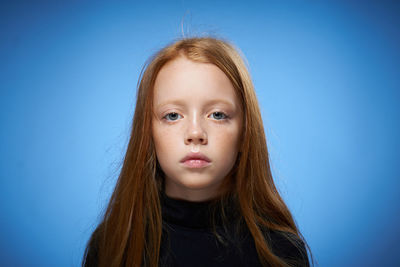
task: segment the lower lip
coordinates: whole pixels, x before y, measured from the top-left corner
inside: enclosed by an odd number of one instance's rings
[[[199,160],[195,159],[197,160],[187,160],[184,162],[183,163],[186,167],[193,168],[202,168],[207,166],[210,165],[210,162],[203,160]]]

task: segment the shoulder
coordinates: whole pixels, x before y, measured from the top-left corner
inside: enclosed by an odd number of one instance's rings
[[[270,243],[271,248],[274,254],[283,259],[291,266],[309,266],[308,254],[304,242],[296,235],[291,233],[279,231],[273,230],[275,231],[270,230],[268,234],[268,240]]]

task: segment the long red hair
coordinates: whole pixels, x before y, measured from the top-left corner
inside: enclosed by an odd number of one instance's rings
[[[235,197],[241,214],[254,239],[260,262],[266,266],[289,266],[289,263],[273,254],[265,235],[265,229],[277,230],[287,234],[289,240],[293,235],[306,244],[289,210],[277,190],[271,172],[265,135],[260,111],[252,81],[242,57],[234,46],[223,40],[209,37],[205,38],[185,38],[176,41],[157,52],[148,62],[142,70],[138,84],[137,99],[130,138],[120,174],[102,220],[88,244],[83,263],[94,238],[98,241],[98,261],[100,266],[158,266],[162,231],[162,221],[160,199],[164,176],[158,165],[152,138],[153,90],[156,77],[162,67],[168,62],[182,55],[193,61],[213,64],[220,68],[230,80],[241,102],[244,119],[240,152],[235,166],[223,182],[220,201],[225,201],[230,195]]]

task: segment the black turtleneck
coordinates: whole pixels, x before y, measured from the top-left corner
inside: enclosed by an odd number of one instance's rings
[[[194,202],[170,198],[163,191],[160,196],[163,222],[162,241],[160,251],[160,262],[159,266],[166,267],[222,267],[226,266],[233,267],[257,267],[261,266],[252,236],[242,218],[235,209],[232,200],[225,204],[223,210],[227,220],[224,225],[220,203],[212,201]],[[270,243],[273,253],[289,262],[293,263],[289,266],[309,266],[307,255],[303,242],[293,235],[275,231],[268,231],[266,238]],[[89,246],[85,266],[97,266],[98,248],[96,236]],[[292,242],[299,244],[300,250],[295,246]],[[215,230],[213,226],[213,217],[215,222]]]
[[[262,266],[258,257],[252,236],[238,212],[234,208],[233,201],[228,202],[224,208],[227,219],[227,225],[226,230],[223,226],[223,220],[218,208],[221,208],[212,201],[196,202],[175,199],[168,197],[165,193],[161,193],[161,202],[163,222],[163,234],[161,252],[160,266],[172,266],[176,267],[197,266],[216,267],[227,266],[231,267],[238,266],[248,266],[255,267]],[[309,266],[306,251],[302,242],[295,237],[291,236],[294,242],[300,242],[301,246],[301,251],[287,239],[282,233],[274,231],[268,231],[268,235],[267,240],[270,240],[270,245],[274,253],[279,257],[290,260],[294,260],[298,262],[295,266]],[[221,239],[217,238],[213,230],[212,217],[214,207],[216,207],[215,222],[216,225],[215,232],[219,234]]]

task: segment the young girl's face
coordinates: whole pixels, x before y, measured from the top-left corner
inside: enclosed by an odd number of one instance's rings
[[[243,118],[239,100],[229,79],[218,67],[212,64],[200,63],[188,60],[184,57],[179,57],[163,66],[155,80],[153,108],[155,114],[152,121],[152,133],[158,161],[165,175],[165,191],[168,196],[193,201],[203,201],[216,197],[218,193],[217,188],[232,168],[237,158]]]

